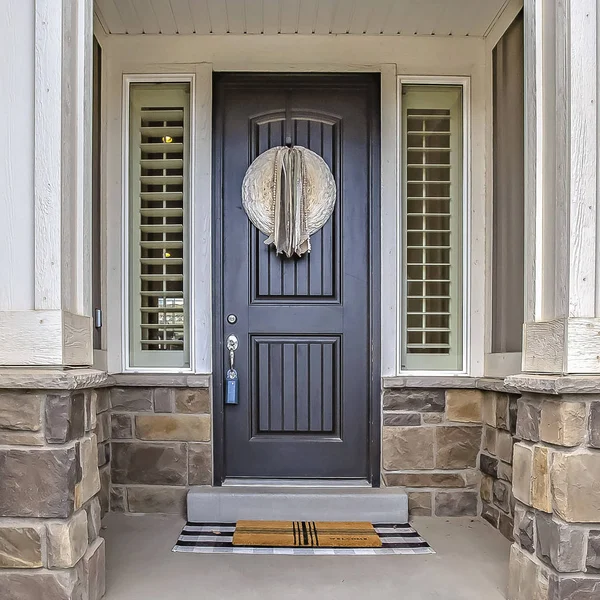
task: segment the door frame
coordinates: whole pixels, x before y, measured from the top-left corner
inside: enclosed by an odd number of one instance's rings
[[[238,86],[254,86],[258,80],[271,83],[286,78],[299,82],[311,83],[317,80],[325,87],[350,86],[359,82],[369,82],[370,89],[369,108],[370,159],[369,174],[371,197],[369,208],[369,266],[371,275],[369,285],[369,345],[371,349],[371,361],[369,365],[370,395],[369,402],[368,445],[369,481],[373,487],[380,487],[381,467],[381,244],[381,72],[348,74],[344,73],[306,73],[214,72],[212,82],[213,87],[212,160],[212,200],[211,213],[212,235],[212,300],[213,366],[212,370],[213,474],[213,486],[221,486],[225,478],[224,375],[224,349],[222,292],[224,275],[222,258],[224,246],[222,213],[223,209],[223,171],[221,161],[223,145],[223,126],[224,122],[223,99],[225,85],[233,83]]]

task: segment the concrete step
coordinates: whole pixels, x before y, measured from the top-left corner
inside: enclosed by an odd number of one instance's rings
[[[255,486],[207,487],[192,487],[187,494],[187,513],[189,521],[200,522],[235,522],[239,520],[292,520],[335,521],[366,521],[376,523],[401,523],[408,522],[408,496],[402,488],[378,488],[290,487]]]

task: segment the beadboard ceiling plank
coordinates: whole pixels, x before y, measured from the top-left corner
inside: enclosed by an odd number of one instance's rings
[[[212,27],[212,33],[220,35],[228,33],[229,25],[227,15],[227,7],[224,0],[209,0],[208,5]]]
[[[138,15],[131,1],[132,0],[119,0],[117,6],[127,33],[134,35],[143,33],[142,22],[141,18]]]
[[[140,19],[142,32],[146,34],[156,34],[160,33],[160,28],[157,17],[152,6],[151,0],[131,0],[136,13]]]
[[[252,34],[261,34],[264,32],[263,13],[263,0],[244,0],[245,9],[246,29],[247,33]]]
[[[280,33],[285,34],[292,34],[298,32],[300,0],[281,0],[281,16]]]
[[[108,33],[115,34],[126,34],[126,28],[123,22],[120,14],[113,0],[96,0],[96,9],[101,15],[102,22],[105,23],[108,28]]]
[[[281,5],[279,0],[263,0],[263,30],[265,34],[271,35],[280,33],[280,17]]]
[[[374,35],[380,35],[382,32],[385,25],[393,4],[394,4],[395,0],[379,0],[373,3],[373,10],[370,16],[367,28],[367,34]]]
[[[194,33],[194,23],[191,12],[190,5],[188,0],[170,0],[171,8],[175,22],[177,31],[180,34],[189,34]]]
[[[209,34],[212,30],[210,16],[207,4],[207,0],[188,0],[194,26],[194,29],[197,34]]]
[[[369,2],[365,2],[358,0],[355,4],[349,26],[349,34],[358,34],[358,35],[366,33],[368,25],[373,9],[373,4]]]
[[[159,24],[160,32],[164,34],[176,34],[177,32],[176,24],[170,2],[163,0],[152,0],[152,6],[157,18]]]
[[[242,34],[246,33],[245,3],[241,0],[225,0],[227,12],[228,29],[228,33],[235,34]]]
[[[336,6],[333,17],[331,28],[331,33],[336,34],[346,34],[349,32],[350,24],[356,4],[362,0],[339,0]]]
[[[315,29],[318,7],[318,0],[300,0],[300,7],[298,19],[298,33],[304,35],[309,35],[314,33]]]
[[[337,0],[319,0],[318,5],[317,16],[315,26],[315,34],[326,34],[331,33],[332,26],[337,4]]]

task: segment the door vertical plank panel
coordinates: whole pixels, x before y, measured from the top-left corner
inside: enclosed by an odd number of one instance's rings
[[[255,353],[258,349],[258,361],[252,361],[253,367],[258,372],[254,375],[258,378],[258,398],[254,398],[254,406],[258,407],[259,419],[259,431],[269,431],[269,403],[270,391],[269,387],[270,375],[269,347],[266,343],[254,342],[252,348]]]
[[[308,295],[308,267],[310,259],[310,254],[305,254],[301,259],[296,261],[296,273],[295,277],[296,283],[296,287],[295,294],[298,296],[304,296]],[[295,120],[294,124],[295,132],[295,144],[301,146],[308,147],[308,134],[309,122],[306,120]]]
[[[288,258],[284,255],[280,254],[277,259],[281,261],[281,263],[283,274],[283,282],[282,284],[284,296],[294,296],[296,292],[295,277],[295,267],[297,260],[295,256]]]
[[[308,375],[309,370],[308,353],[309,344],[303,343],[297,344],[296,391],[296,427],[297,431],[309,431],[309,421],[308,406],[309,402]]]
[[[252,227],[252,233],[255,237],[255,264],[251,267],[257,272],[258,278],[258,288],[257,292],[259,296],[268,296],[270,293],[270,273],[269,275],[270,259],[267,248],[263,243],[265,236],[260,232],[256,228]],[[270,124],[265,125],[263,124],[255,127],[251,158],[252,160],[270,148]]]
[[[269,274],[269,296],[281,296],[283,292],[283,266],[282,261],[276,253],[270,245],[268,254]],[[284,131],[283,122],[278,121],[270,123],[269,128],[269,148],[275,147],[283,144]]]
[[[322,156],[325,161],[330,167],[336,179],[337,192],[336,205],[334,212],[323,228],[321,237],[322,267],[321,271],[322,277],[322,294],[325,296],[331,296],[334,292],[334,262],[335,258],[334,247],[334,224],[341,209],[341,191],[339,188],[339,176],[336,168],[335,159],[336,131],[333,126],[327,124],[322,126]]]
[[[311,236],[310,273],[309,292],[310,296],[322,296],[323,294],[322,281],[322,238],[323,232],[322,229]]]
[[[315,343],[309,345],[309,369],[310,379],[309,399],[310,431],[321,431],[322,425],[322,366],[322,345]]]
[[[332,296],[334,292],[334,272],[333,257],[335,256],[334,252],[333,233],[333,226],[332,219],[336,217],[333,214],[331,218],[323,228],[321,237],[322,247],[322,283],[322,290],[323,296]]]
[[[252,233],[254,240],[254,255],[255,263],[252,267],[255,269],[258,289],[257,291],[259,296],[268,296],[270,288],[269,273],[269,259],[268,254],[269,250],[263,242],[265,236],[253,227],[252,229]]]
[[[322,296],[322,251],[321,244],[322,228],[311,237],[309,293],[310,296]],[[321,156],[323,149],[322,143],[323,139],[323,128],[321,123],[317,122],[310,122],[310,141],[311,145],[310,149]]]
[[[340,392],[334,390],[334,386],[336,381],[335,374],[338,366],[334,349],[338,344],[327,343],[323,345],[322,350],[323,354],[322,367],[323,371],[322,382],[322,386],[323,420],[322,425],[323,431],[333,431],[333,419],[334,405],[336,402],[335,394]]]
[[[254,138],[252,145],[253,148],[251,158],[253,160],[259,155],[265,151],[269,148],[270,136],[270,124],[268,125],[257,125],[255,129],[255,133]]]
[[[283,431],[294,431],[296,422],[296,348],[296,344],[287,343],[283,345],[283,375],[284,379],[283,394],[284,401],[283,408]]]
[[[270,366],[270,395],[269,399],[270,411],[270,431],[281,431],[283,423],[282,415],[283,393],[282,368],[282,344],[279,343],[269,342]]]

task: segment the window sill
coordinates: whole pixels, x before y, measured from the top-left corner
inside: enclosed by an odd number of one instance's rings
[[[119,373],[110,375],[113,385],[121,387],[179,387],[202,388],[209,388],[211,384],[211,375],[207,374],[184,374],[152,373]]]
[[[506,392],[510,392],[514,393],[518,390],[512,385],[506,385],[504,378],[479,378],[464,376],[402,376],[382,377],[383,389],[400,388],[432,388],[455,389],[477,389],[489,391]]]

